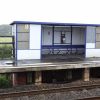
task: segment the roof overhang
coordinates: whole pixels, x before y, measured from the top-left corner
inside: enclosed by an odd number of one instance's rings
[[[100,26],[100,24],[91,24],[77,23],[65,23],[51,22],[38,22],[24,21],[14,21],[9,25],[20,24],[34,24],[41,25],[45,25],[58,26]]]

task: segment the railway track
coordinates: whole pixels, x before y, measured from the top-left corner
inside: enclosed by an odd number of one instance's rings
[[[79,99],[80,100],[100,100],[100,97],[93,97],[89,98]]]
[[[0,93],[0,99],[4,98],[8,98],[11,97],[9,98],[14,97],[27,96],[35,95],[44,94],[53,93],[66,92],[73,91],[77,91],[85,89],[90,90],[88,89],[100,88],[100,84],[91,84],[93,85],[88,85],[74,86],[67,87],[55,88],[44,89],[36,90],[30,90],[26,91],[14,92],[4,93]],[[85,98],[87,99],[79,99],[82,100],[95,100],[97,99]],[[96,100],[99,100],[100,100],[100,99],[98,96],[99,99]]]

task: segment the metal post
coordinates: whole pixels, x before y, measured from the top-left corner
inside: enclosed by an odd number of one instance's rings
[[[15,55],[15,40],[13,35],[12,38],[12,44],[13,50],[12,48],[13,52],[13,65],[16,66],[17,65],[16,62],[15,58],[16,60]]]
[[[52,28],[52,46],[54,47],[54,25]],[[53,55],[54,53],[54,49],[53,47],[52,50]]]
[[[71,27],[71,54],[72,52],[72,35],[73,29],[71,25]]]

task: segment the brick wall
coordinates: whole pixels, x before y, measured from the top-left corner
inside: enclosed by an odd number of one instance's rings
[[[17,84],[20,85],[25,85],[26,84],[26,80],[27,74],[23,72],[24,73],[17,73]]]

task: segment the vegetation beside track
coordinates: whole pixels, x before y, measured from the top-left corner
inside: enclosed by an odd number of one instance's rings
[[[0,37],[0,59],[12,59],[12,48],[13,50],[12,44],[9,43],[12,43],[13,39],[12,41],[12,37]]]

